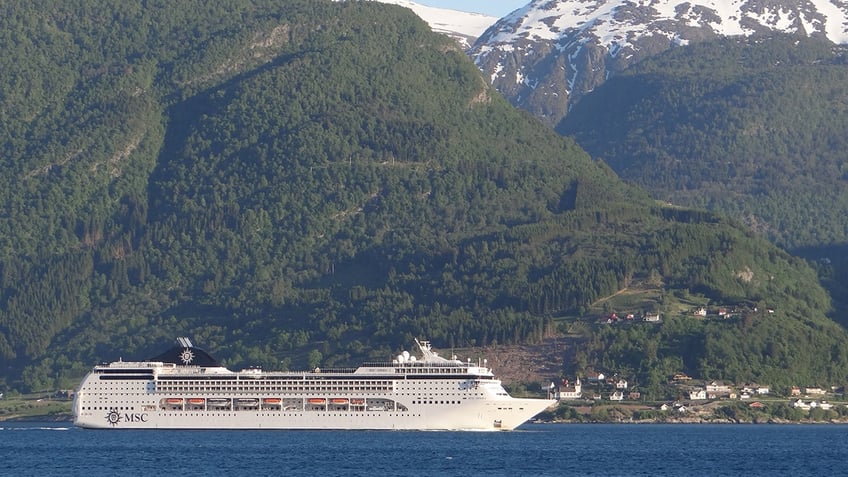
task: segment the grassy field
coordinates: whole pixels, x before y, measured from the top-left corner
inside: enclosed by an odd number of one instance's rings
[[[0,421],[11,420],[37,420],[60,421],[70,421],[72,418],[72,400],[66,399],[59,399],[52,397],[47,393],[29,394],[28,395],[8,396],[0,399]]]
[[[650,280],[635,280],[626,287],[611,295],[600,299],[590,305],[586,315],[594,318],[608,316],[611,312],[615,312],[621,316],[627,313],[636,313],[652,311],[658,311],[664,316],[691,316],[692,312],[698,308],[711,306],[715,307],[722,306],[733,308],[738,303],[713,303],[702,295],[683,292],[666,293],[660,285]]]

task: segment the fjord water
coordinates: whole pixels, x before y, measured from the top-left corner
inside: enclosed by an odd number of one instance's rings
[[[732,476],[745,475],[842,475],[848,455],[848,425],[553,425],[531,424],[512,432],[305,431],[159,431],[83,430],[56,423],[0,423],[0,475],[29,476],[100,476],[171,475],[183,477],[201,475],[312,476],[450,476],[473,475],[499,476],[622,475],[667,476],[690,475]]]

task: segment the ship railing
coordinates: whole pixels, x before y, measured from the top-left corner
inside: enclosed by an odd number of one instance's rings
[[[357,368],[343,367],[334,367],[330,368],[316,368],[313,372],[319,373],[346,374],[353,374]],[[309,374],[308,372],[303,374]]]
[[[142,361],[144,362],[118,361],[114,362],[101,364],[99,367],[117,368],[146,368],[161,367],[165,364],[161,362]]]

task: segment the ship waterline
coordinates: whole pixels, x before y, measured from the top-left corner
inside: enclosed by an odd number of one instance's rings
[[[76,393],[74,405],[75,425],[84,428],[138,429],[143,428],[178,429],[331,429],[512,430],[556,402],[551,399],[524,399],[511,397],[485,364],[442,358],[424,341],[416,341],[422,356],[417,358],[405,352],[389,363],[367,364],[354,369],[295,372],[265,372],[255,369],[233,372],[222,366],[203,350],[194,347],[188,339],[180,338],[176,347],[148,361],[132,362],[119,361],[95,367],[83,380]]]

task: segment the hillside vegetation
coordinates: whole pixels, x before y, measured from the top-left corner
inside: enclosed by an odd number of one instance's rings
[[[848,69],[844,49],[825,40],[780,35],[766,37],[730,38],[673,49],[638,64],[606,83],[578,104],[558,126],[558,132],[574,137],[592,156],[600,157],[623,178],[638,183],[659,199],[686,206],[711,209],[741,221],[778,244],[791,249],[848,244],[848,162],[844,161],[848,140]]]
[[[769,305],[781,313],[732,323],[689,325],[676,319],[638,333],[611,329],[597,335],[583,356],[586,365],[629,366],[646,382],[669,370],[720,377],[758,377],[838,381],[848,377],[845,331],[825,316],[831,304],[809,267],[735,224],[711,213],[658,205],[645,192],[627,184],[575,145],[512,108],[486,85],[476,68],[449,39],[434,34],[408,10],[369,2],[291,1],[140,3],[94,0],[56,6],[43,2],[7,7],[0,30],[4,76],[0,76],[3,211],[0,216],[0,349],[6,385],[26,390],[71,385],[93,362],[152,357],[176,336],[189,336],[231,366],[256,365],[273,368],[354,364],[359,358],[387,358],[417,337],[428,337],[439,348],[534,341],[554,332],[557,317],[585,313],[594,302],[650,275],[667,292],[696,293],[715,302]]]

